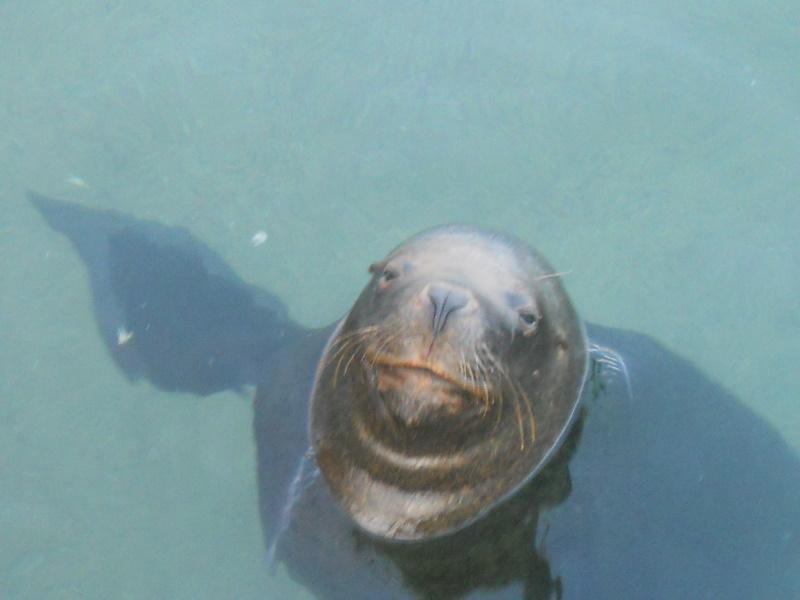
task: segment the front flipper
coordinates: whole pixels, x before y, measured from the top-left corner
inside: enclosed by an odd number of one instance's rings
[[[676,598],[718,598],[745,600],[756,598],[798,598],[800,563],[800,462],[795,451],[766,421],[694,365],[642,334],[588,325],[589,339],[602,348],[613,348],[620,360],[605,362],[604,392],[586,403],[587,416],[579,448],[569,466],[573,493],[560,505],[542,517],[549,530],[545,546],[554,572],[563,581],[563,599],[598,599],[641,598],[670,600]]]
[[[287,341],[296,338],[303,329],[290,321],[283,306],[277,298],[242,281],[218,254],[196,239],[186,230],[137,219],[115,211],[95,210],[29,192],[29,199],[53,229],[65,235],[77,250],[89,273],[96,323],[109,352],[118,366],[131,381],[143,377],[162,390],[188,392],[203,395],[256,383],[268,356]]]

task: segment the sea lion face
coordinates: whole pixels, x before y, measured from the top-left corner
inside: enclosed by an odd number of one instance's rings
[[[316,459],[335,497],[360,527],[375,535],[396,540],[428,539],[457,530],[478,518],[537,472],[564,436],[575,412],[586,369],[586,346],[583,330],[556,275],[542,257],[518,241],[473,228],[452,226],[429,231],[416,236],[370,267],[372,278],[328,344],[319,367],[312,400],[311,435]]]
[[[509,352],[515,336],[533,337],[540,317],[534,291],[511,260],[484,243],[477,247],[452,236],[439,236],[404,245],[385,260],[372,264],[373,280],[362,298],[365,310],[355,310],[352,325],[370,332],[364,339],[364,356],[373,368],[373,379],[379,400],[387,409],[390,422],[400,425],[398,432],[410,430],[417,441],[423,441],[422,429],[434,427],[433,436],[437,443],[453,440],[445,430],[452,427],[452,435],[460,434],[467,425],[482,423],[502,385],[497,376],[512,359],[523,361],[523,355]]]

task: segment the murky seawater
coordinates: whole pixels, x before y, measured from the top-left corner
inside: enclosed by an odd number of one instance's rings
[[[52,231],[25,198],[25,190],[190,230],[246,281],[276,293],[299,323],[318,327],[343,315],[366,280],[366,266],[411,234],[430,225],[455,221],[481,224],[514,233],[540,249],[560,270],[581,314],[590,322],[648,333],[757,413],[800,454],[800,344],[800,195],[800,6],[795,2],[658,2],[639,7],[617,2],[237,2],[4,2],[0,7],[0,356],[0,593],[3,598],[280,598],[310,595],[283,570],[267,570],[258,514],[251,404],[246,394],[226,392],[204,396],[159,391],[144,381],[129,382],[108,356],[95,320],[89,274],[68,240]]]

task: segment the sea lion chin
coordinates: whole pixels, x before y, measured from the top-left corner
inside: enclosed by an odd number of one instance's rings
[[[535,476],[562,443],[576,413],[587,370],[587,345],[584,329],[559,279],[543,257],[517,239],[472,227],[446,226],[420,233],[371,266],[372,278],[328,342],[318,367],[311,402],[310,436],[316,460],[336,501],[364,531],[381,539],[403,541],[431,539],[460,530],[481,517]]]

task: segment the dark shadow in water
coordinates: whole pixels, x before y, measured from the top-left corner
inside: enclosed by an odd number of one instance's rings
[[[584,403],[583,414],[565,446],[551,464],[510,502],[462,533],[427,544],[382,545],[358,532],[334,505],[306,450],[307,401],[316,362],[330,329],[307,330],[291,322],[276,297],[243,283],[220,257],[184,230],[137,220],[115,212],[91,210],[32,194],[30,199],[52,227],[68,236],[89,270],[97,324],[111,356],[130,380],[141,376],[162,389],[206,394],[262,381],[256,397],[254,426],[258,449],[260,507],[268,558],[284,562],[291,574],[321,598],[523,598],[628,599],[722,598],[736,599],[800,597],[800,460],[779,435],[762,419],[686,361],[644,335],[590,325],[591,341],[614,349],[625,359],[630,376],[633,398],[620,378],[601,379]]]
[[[301,329],[290,322],[280,301],[271,294],[244,284],[218,254],[196,240],[187,230],[132,218],[115,211],[93,210],[31,193],[29,198],[53,229],[67,236],[86,265],[91,283],[96,323],[111,357],[130,380],[143,377],[162,390],[191,392],[202,395],[255,383],[266,357],[285,340],[296,337]],[[131,333],[132,337],[123,344],[124,336]]]

